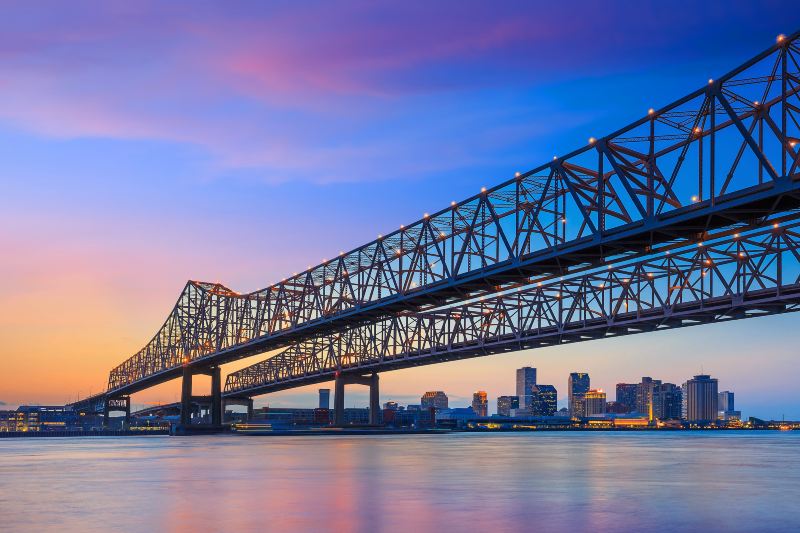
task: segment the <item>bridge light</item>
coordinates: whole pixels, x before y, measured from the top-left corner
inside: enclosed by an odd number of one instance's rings
[[[759,106],[759,101],[755,101],[753,102],[754,106]]]
[[[381,240],[382,239],[382,235],[380,233],[377,237],[378,240]]]
[[[698,242],[698,247],[703,247],[704,245],[704,243],[702,242]]]
[[[653,273],[649,273],[646,275],[650,278],[653,278],[654,276],[654,274]]]
[[[516,172],[515,175],[515,177],[520,177],[521,175],[521,173],[520,172]]]
[[[589,144],[594,144],[596,140],[594,137],[590,137],[588,140]]]
[[[451,201],[451,206],[456,206],[456,202],[455,201]]]
[[[698,196],[692,196],[691,199],[692,202],[694,203],[698,201]]]
[[[429,215],[428,213],[424,213],[423,218],[427,219],[428,217],[429,219]]]
[[[440,236],[441,238],[445,238],[446,236],[444,232],[440,232]]]
[[[555,161],[559,158],[557,156],[553,156],[553,160]]]
[[[783,42],[785,40],[786,36],[783,34],[779,34],[776,38],[776,42],[779,43]]]
[[[402,223],[400,226],[400,230],[403,230],[404,229],[404,225]]]
[[[482,187],[481,190],[482,193],[485,193],[487,189],[485,188],[487,187]]]
[[[655,113],[653,112],[655,112],[653,108],[651,108],[648,110],[648,114],[651,115]]]
[[[713,84],[714,82],[714,80],[713,79],[709,79],[708,82],[708,84]]]

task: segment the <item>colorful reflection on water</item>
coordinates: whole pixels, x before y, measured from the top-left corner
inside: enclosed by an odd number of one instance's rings
[[[551,432],[543,433],[345,437],[255,437],[237,436],[52,439],[0,439],[0,531],[44,531],[274,531],[550,531],[557,530],[636,531],[658,526],[672,530],[779,531],[795,529],[800,521],[800,432],[660,432],[626,433]]]

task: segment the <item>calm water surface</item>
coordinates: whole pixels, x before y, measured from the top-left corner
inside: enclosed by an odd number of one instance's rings
[[[612,433],[548,433],[341,437],[245,437],[241,436],[14,439],[0,440],[0,531],[179,531],[439,531],[640,531],[654,527],[674,531],[800,531],[800,432]]]

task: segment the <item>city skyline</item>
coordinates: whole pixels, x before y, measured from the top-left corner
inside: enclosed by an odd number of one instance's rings
[[[3,266],[2,289],[10,304],[0,311],[3,338],[0,401],[5,405],[62,403],[104,388],[108,369],[139,348],[174,300],[176,291],[188,278],[218,280],[240,291],[258,287],[445,205],[585,142],[587,135],[608,133],[648,108],[667,102],[773,43],[776,36],[794,26],[744,2],[732,4],[726,13],[706,12],[718,25],[676,24],[676,31],[652,41],[648,25],[676,19],[675,10],[651,6],[602,10],[582,23],[575,49],[595,44],[590,37],[611,20],[622,25],[619,41],[601,43],[610,60],[600,67],[559,46],[560,36],[519,27],[509,12],[474,13],[461,22],[475,32],[430,56],[424,43],[441,29],[442,13],[434,13],[418,31],[419,45],[408,48],[397,37],[409,35],[411,18],[398,17],[382,50],[388,62],[376,62],[365,47],[373,36],[363,30],[329,51],[339,68],[323,69],[311,80],[298,73],[317,62],[291,35],[277,34],[293,61],[261,64],[239,52],[255,43],[233,40],[216,55],[214,41],[183,26],[186,38],[197,45],[191,54],[168,36],[148,42],[148,52],[169,51],[160,62],[142,64],[131,46],[154,21],[135,17],[136,8],[93,13],[92,23],[105,23],[109,32],[89,31],[78,14],[54,10],[69,31],[24,8],[2,22],[8,35],[34,31],[40,39],[21,39],[9,54],[12,70],[0,116],[0,134],[6,147],[7,193],[2,199],[0,245],[13,252]],[[676,383],[702,365],[743,398],[754,415],[800,417],[792,383],[794,316],[784,316],[581,344],[387,373],[382,378],[382,397],[402,394],[412,383],[447,390],[460,402],[478,389],[500,388],[501,376],[532,357],[547,364],[539,381],[561,385],[558,376],[585,367],[597,386],[611,392],[616,380],[634,381],[647,374]],[[141,108],[126,104],[127,66],[149,81],[164,81],[160,74],[176,64],[191,65],[175,71],[172,89],[207,85],[210,91],[172,91],[162,83],[153,84],[164,92],[155,94],[136,84]],[[247,22],[234,12],[217,21],[218,14],[198,8],[193,29],[218,23],[230,35]],[[254,198],[302,197],[302,210],[277,203],[269,213],[243,208]],[[314,397],[313,388],[261,397],[258,402],[291,405]],[[91,88],[111,82],[80,60],[86,55],[119,76],[115,90],[97,94]],[[175,400],[178,386],[175,382],[136,396],[139,403]],[[253,115],[277,129],[292,124],[277,156],[272,129],[254,131]],[[44,335],[31,320],[46,298],[52,321]],[[310,23],[324,26],[330,17],[347,17],[318,7]],[[557,26],[562,16],[544,11],[536,16],[543,28]],[[284,104],[301,116],[298,124],[273,108]],[[204,132],[235,132],[236,145]],[[309,124],[321,125],[310,143],[301,135]],[[262,74],[265,69],[285,74],[282,85]],[[310,43],[311,50],[326,50],[325,34]],[[388,106],[408,112],[408,120],[384,111]],[[339,132],[345,132],[349,150],[334,142]],[[198,109],[230,110],[229,119]],[[265,14],[298,17],[298,12],[288,9]],[[745,36],[733,29],[744,20],[750,29]],[[577,84],[593,97],[578,100]],[[207,254],[206,242],[213,242],[218,253]],[[376,129],[393,131],[373,140]],[[52,64],[66,67],[54,74]]]

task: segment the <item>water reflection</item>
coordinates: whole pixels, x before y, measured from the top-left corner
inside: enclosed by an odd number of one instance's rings
[[[11,439],[0,441],[0,530],[21,531],[201,531],[430,531],[531,531],[574,530],[626,531],[665,526],[673,530],[781,531],[795,527],[800,516],[796,503],[800,478],[800,433],[713,432],[703,433],[574,433],[478,434],[353,437],[244,437],[238,436],[65,439]]]

